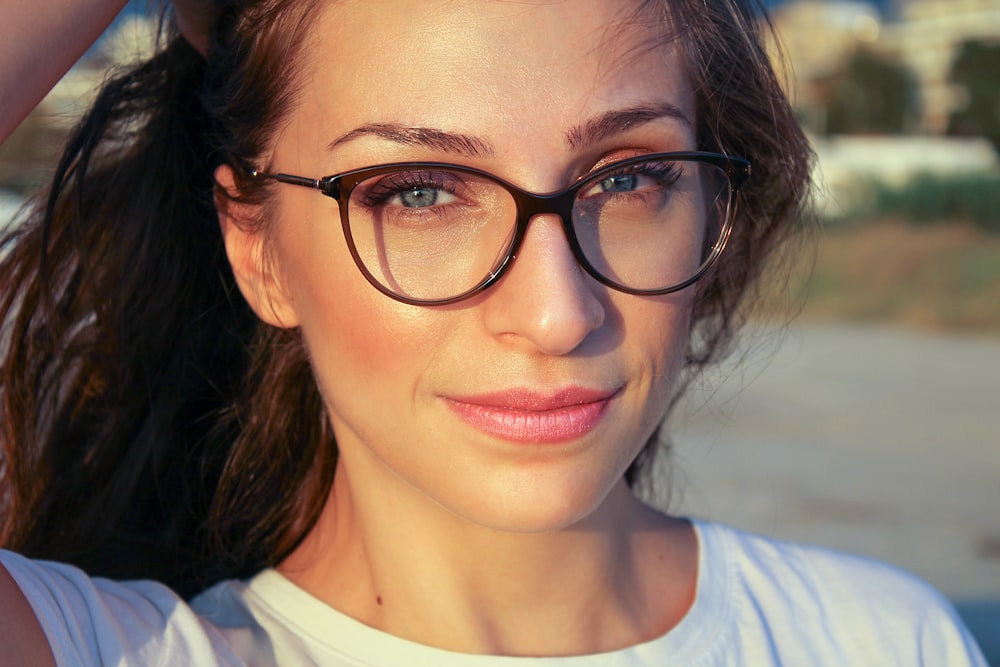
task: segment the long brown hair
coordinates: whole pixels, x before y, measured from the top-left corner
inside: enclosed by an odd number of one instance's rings
[[[223,251],[214,205],[214,168],[227,163],[240,177],[246,165],[256,164],[295,99],[308,19],[319,0],[221,0],[207,60],[175,35],[148,61],[109,80],[71,138],[43,203],[28,222],[5,238],[0,265],[0,317],[3,347],[0,389],[3,458],[0,467],[0,541],[30,556],[70,561],[99,576],[156,578],[187,596],[219,578],[246,575],[285,557],[317,518],[332,484],[337,452],[299,333],[263,326],[241,299]],[[694,369],[713,362],[729,345],[740,323],[740,304],[766,258],[794,224],[807,187],[810,152],[757,38],[760,10],[750,0],[646,0],[642,9],[661,12],[664,25],[671,25],[697,93],[699,148],[747,156],[754,164],[754,176],[744,192],[732,238],[718,269],[699,289],[688,365]],[[253,180],[240,178],[238,198],[265,202],[266,195]]]
[[[698,149],[749,158],[753,175],[740,192],[734,227],[721,259],[708,277],[697,283],[683,377],[673,403],[677,402],[685,388],[704,370],[731,353],[738,334],[758,305],[760,281],[768,265],[793,259],[788,255],[808,248],[809,234],[799,234],[811,221],[808,206],[814,155],[765,48],[765,35],[776,36],[763,5],[753,0],[642,0],[642,10],[659,12],[663,24],[672,28],[659,38],[677,48],[694,88]],[[668,450],[668,441],[656,433],[627,472],[628,483],[649,482],[648,474],[656,470],[651,464],[654,455]]]

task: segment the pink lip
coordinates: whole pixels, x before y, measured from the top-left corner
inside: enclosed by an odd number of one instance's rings
[[[446,397],[447,404],[463,420],[487,434],[510,441],[530,443],[550,443],[561,442],[581,437],[595,428],[603,418],[611,401],[617,395],[618,390],[611,391],[569,387],[552,393],[543,393],[522,389],[460,397]]]

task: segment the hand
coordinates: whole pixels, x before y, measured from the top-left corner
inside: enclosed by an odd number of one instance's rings
[[[179,30],[184,39],[203,56],[207,55],[210,34],[217,16],[217,9],[215,3],[211,0],[173,0]]]

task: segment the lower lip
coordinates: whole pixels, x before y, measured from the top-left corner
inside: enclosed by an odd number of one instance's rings
[[[558,443],[582,437],[597,427],[607,412],[612,396],[604,399],[546,410],[525,410],[463,402],[450,399],[446,400],[452,410],[467,423],[492,436],[511,441],[527,443]]]

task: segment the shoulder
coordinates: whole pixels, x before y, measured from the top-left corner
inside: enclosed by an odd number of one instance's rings
[[[785,596],[795,593],[794,601],[800,604],[849,605],[869,604],[878,606],[884,612],[897,605],[902,613],[911,612],[915,605],[948,605],[939,593],[920,579],[902,570],[882,562],[821,547],[794,543],[762,536],[720,525],[703,523],[698,525],[703,548],[724,557],[731,572],[746,591]]]
[[[744,637],[763,644],[769,649],[817,664],[872,664],[873,656],[881,656],[878,664],[925,664],[974,665],[985,664],[973,640],[948,601],[928,584],[908,573],[881,562],[819,547],[801,545],[770,539],[711,523],[697,523],[705,566],[729,598],[733,626]]]
[[[27,559],[14,553],[0,550],[0,562],[20,589],[36,616],[58,664],[239,664],[216,629],[198,617],[182,599],[167,587],[153,581],[136,581],[120,582],[90,577],[77,568],[65,564]]]

